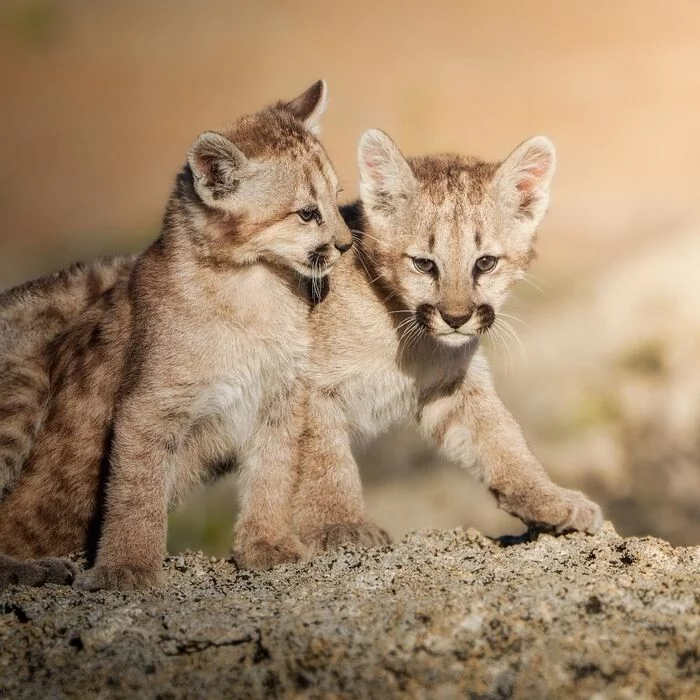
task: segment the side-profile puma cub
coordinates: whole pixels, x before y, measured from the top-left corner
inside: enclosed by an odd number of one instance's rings
[[[171,195],[159,239],[134,262],[124,261],[112,284],[46,349],[51,391],[38,417],[33,403],[24,432],[35,436],[26,456],[8,472],[8,489],[0,502],[0,552],[10,556],[0,557],[0,581],[26,577],[28,564],[12,558],[59,556],[97,543],[96,565],[78,578],[77,585],[85,589],[142,587],[159,581],[165,545],[167,507],[199,481],[236,468],[240,476],[241,510],[236,537],[236,555],[242,567],[263,568],[301,556],[303,549],[293,532],[291,509],[294,459],[301,425],[299,380],[308,356],[309,301],[303,290],[305,279],[322,279],[353,240],[337,209],[337,178],[325,152],[313,131],[325,104],[325,83],[319,82],[295,99],[242,118],[220,133],[206,132],[197,138]],[[20,391],[9,422],[19,424],[23,415]],[[52,562],[34,564],[50,571]]]
[[[486,360],[479,347],[480,338],[490,330],[512,284],[521,278],[533,257],[534,233],[547,208],[556,151],[548,139],[539,136],[522,143],[501,165],[450,155],[405,159],[393,141],[379,130],[365,132],[359,146],[361,202],[342,212],[356,234],[355,248],[335,269],[326,298],[312,313],[313,342],[304,434],[301,443],[294,511],[296,527],[302,541],[314,548],[332,547],[346,540],[368,545],[385,541],[384,533],[366,520],[357,468],[351,452],[351,441],[376,435],[395,422],[414,421],[449,459],[468,468],[490,488],[502,508],[527,523],[560,532],[571,529],[595,532],[602,520],[600,508],[580,493],[555,486],[528,447],[519,426],[497,397]]]

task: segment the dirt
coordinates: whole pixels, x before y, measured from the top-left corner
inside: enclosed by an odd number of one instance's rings
[[[474,530],[430,531],[411,534],[394,546],[371,550],[344,549],[307,562],[260,573],[236,571],[232,563],[190,552],[166,560],[167,586],[153,591],[82,593],[66,587],[8,588],[0,596],[0,698],[58,697],[175,698],[202,697],[407,698],[697,698],[700,675],[700,547],[676,548],[653,538],[621,538],[608,526],[597,537],[574,534],[557,538],[547,535],[510,545],[486,538]]]

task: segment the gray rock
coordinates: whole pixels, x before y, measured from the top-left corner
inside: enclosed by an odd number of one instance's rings
[[[415,532],[393,547],[370,550],[344,549],[300,565],[280,567],[268,573],[237,572],[233,564],[192,553],[171,557],[166,561],[167,585],[162,589],[137,593],[113,592],[84,593],[66,587],[10,588],[0,593],[0,698],[72,697],[147,698],[482,698],[691,698],[700,693],[700,547],[676,548],[652,538],[622,539],[609,526],[599,535],[540,536],[533,541],[504,546],[470,530]]]

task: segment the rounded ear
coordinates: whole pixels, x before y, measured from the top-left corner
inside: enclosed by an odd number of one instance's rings
[[[193,173],[195,190],[201,199],[207,204],[211,205],[234,194],[240,185],[240,181],[248,168],[248,161],[244,155],[231,140],[216,132],[207,131],[199,135],[194,142],[188,155],[188,162]]]
[[[549,204],[550,187],[556,165],[555,149],[551,141],[543,136],[536,136],[520,144],[506,159],[497,170],[495,180],[499,189],[499,196],[511,205],[517,217],[532,220],[537,226],[543,217]]]
[[[407,161],[392,139],[384,131],[373,129],[362,133],[358,148],[358,164],[361,178],[360,189],[362,199],[366,208],[379,214],[388,215],[394,214],[403,202],[407,201],[412,194],[417,184],[415,177]]]
[[[319,129],[318,121],[326,109],[328,97],[327,96],[327,86],[325,80],[319,80],[304,92],[289,102],[283,104],[284,108],[291,112],[298,119],[303,122],[308,129],[314,133],[318,133]]]

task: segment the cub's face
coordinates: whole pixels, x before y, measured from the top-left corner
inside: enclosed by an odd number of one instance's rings
[[[533,256],[534,233],[546,210],[549,199],[549,188],[555,165],[555,153],[552,145],[545,137],[537,137],[523,143],[499,166],[464,157],[447,155],[405,159],[391,139],[383,132],[372,130],[363,135],[359,149],[361,193],[369,234],[363,241],[384,284],[393,293],[406,316],[400,316],[404,334],[429,335],[442,344],[457,347],[491,328],[512,284],[522,277]]]
[[[241,120],[224,133],[205,132],[197,139],[190,153],[189,162],[193,174],[195,190],[210,224],[211,237],[207,243],[217,254],[238,264],[262,261],[292,269],[302,276],[316,278],[325,276],[339,258],[352,244],[351,234],[339,213],[337,202],[338,180],[325,151],[314,134],[315,124],[325,105],[325,83],[319,82],[297,98]]]

